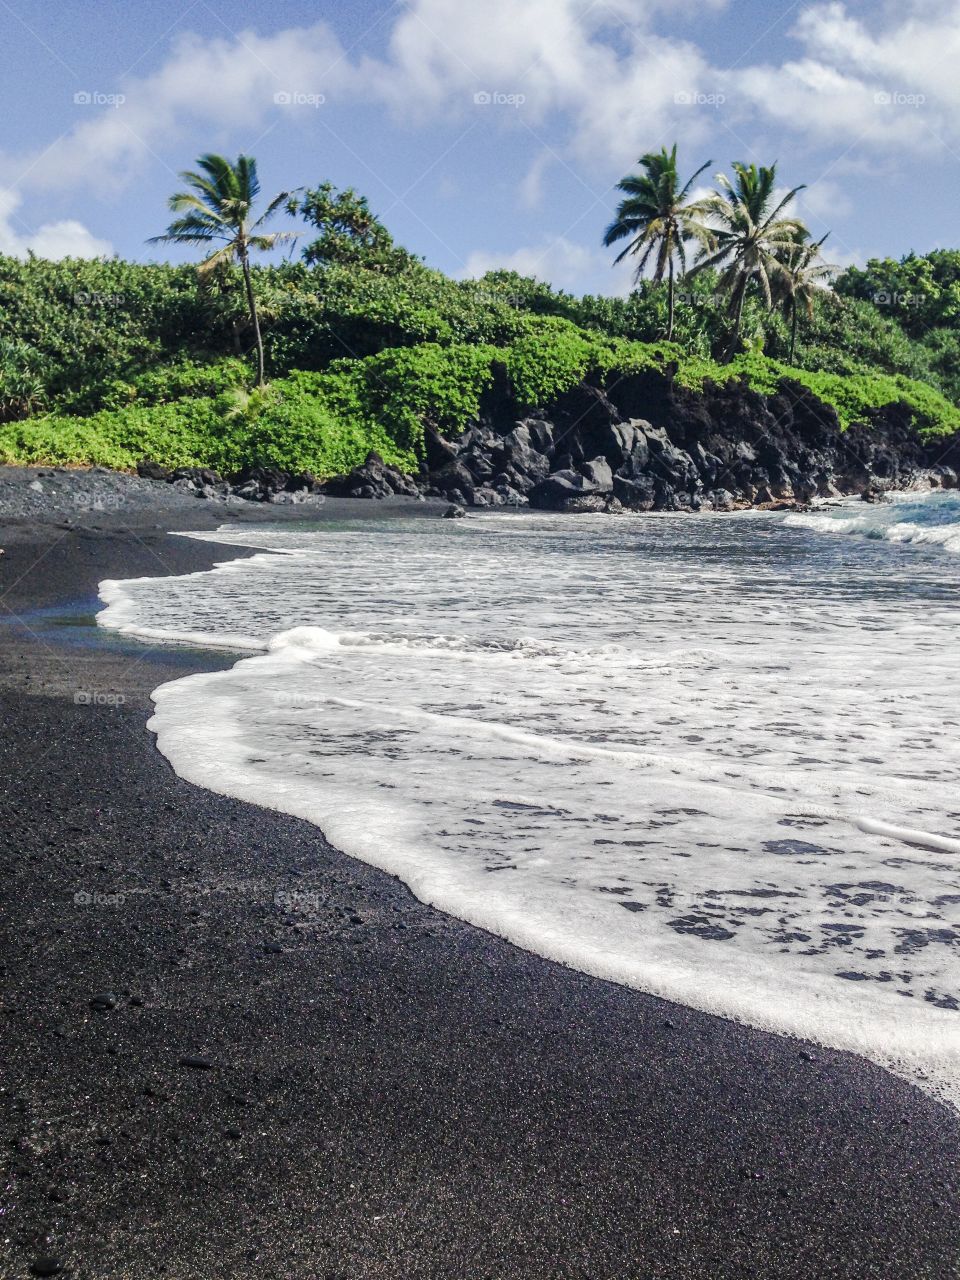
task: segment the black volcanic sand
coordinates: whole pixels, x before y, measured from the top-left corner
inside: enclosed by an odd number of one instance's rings
[[[530,955],[418,903],[400,882],[336,852],[314,826],[199,790],[175,777],[144,728],[150,690],[165,679],[228,662],[230,657],[102,640],[88,626],[99,578],[196,570],[236,552],[165,535],[163,527],[212,527],[224,512],[156,489],[155,502],[84,514],[62,529],[60,508],[0,528],[3,674],[0,780],[3,924],[2,1277],[61,1274],[90,1280],[155,1277],[358,1280],[432,1277],[618,1280],[736,1277],[954,1277],[960,1274],[959,1119],[926,1096],[860,1059],[741,1027],[578,974]],[[112,705],[74,702],[77,691],[124,695]],[[232,519],[263,520],[279,513],[248,508]],[[323,519],[354,511],[343,502],[323,508]],[[409,503],[395,514],[437,514]]]

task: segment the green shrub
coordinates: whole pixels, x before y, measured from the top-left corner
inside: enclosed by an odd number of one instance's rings
[[[960,409],[935,388],[902,375],[859,371],[843,374],[792,367],[753,351],[724,366],[673,344],[629,341],[583,330],[556,316],[525,316],[517,339],[510,346],[425,343],[381,351],[364,359],[337,360],[324,370],[295,371],[262,391],[245,391],[246,364],[229,358],[213,363],[182,362],[145,373],[116,391],[121,404],[83,417],[59,413],[0,424],[0,462],[94,464],[130,469],[145,455],[167,466],[209,465],[231,475],[254,463],[328,476],[352,469],[373,449],[395,466],[414,471],[423,451],[425,425],[429,423],[451,437],[478,417],[498,363],[505,365],[519,408],[550,408],[559,397],[586,379],[609,386],[622,376],[653,370],[695,391],[738,379],[765,396],[775,395],[787,382],[802,385],[837,412],[842,427],[869,420],[873,411],[898,403],[907,407],[921,432],[932,435],[960,430]]]
[[[540,317],[527,320],[525,334],[506,349],[504,361],[514,394],[522,409],[550,405],[562,394],[580,383],[595,364],[600,342],[564,319],[552,317]]]

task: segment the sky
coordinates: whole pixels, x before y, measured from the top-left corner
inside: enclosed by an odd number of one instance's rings
[[[956,0],[849,0],[815,3],[768,0],[288,0],[56,0],[0,0],[0,62],[5,110],[0,138],[0,253],[51,257],[117,255],[141,261],[191,256],[145,243],[166,228],[168,195],[179,188],[178,173],[206,151],[256,155],[265,195],[326,180],[364,192],[398,241],[451,275],[470,278],[495,267],[513,268],[576,292],[624,293],[631,276],[599,242],[617,202],[616,184],[644,152],[677,142],[685,175],[711,161],[701,181],[706,187],[735,160],[777,163],[784,188],[806,183],[799,209],[817,237],[830,230],[826,257],[841,265],[960,244],[960,3]]]

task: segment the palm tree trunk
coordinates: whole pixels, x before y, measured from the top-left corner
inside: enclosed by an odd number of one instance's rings
[[[668,342],[673,340],[675,317],[675,293],[674,262],[672,256],[669,261],[668,276],[668,307],[669,311],[667,340]]]
[[[249,311],[254,332],[257,351],[257,376],[256,387],[263,387],[265,383],[265,361],[264,350],[252,280],[248,254],[245,248],[241,252],[241,259]]]
[[[734,319],[734,326],[731,336],[730,343],[725,358],[725,363],[731,362],[735,354],[739,342],[742,323],[742,318],[745,299],[746,287],[745,283],[738,287],[737,298]]]
[[[794,365],[797,333],[798,315],[795,299],[792,303],[792,318],[791,333],[790,356],[790,364]]]

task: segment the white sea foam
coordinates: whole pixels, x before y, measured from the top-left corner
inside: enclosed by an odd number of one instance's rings
[[[952,559],[930,546],[909,551],[882,541],[846,543],[771,516],[598,520],[524,516],[449,522],[397,522],[303,532],[258,530],[253,539],[265,552],[191,577],[105,584],[103,623],[135,635],[177,637],[256,652],[227,671],[189,677],[157,689],[152,729],[179,773],[198,784],[309,819],[343,850],[400,876],[426,901],[552,959],[707,1010],[859,1052],[960,1105],[960,719],[956,707],[958,592]],[[252,537],[230,531],[204,537],[248,546]]]
[[[894,494],[888,502],[867,504],[857,499],[845,501],[817,512],[787,515],[787,525],[807,526],[821,532],[854,534],[895,543],[937,547],[954,554],[960,554],[960,491],[933,491],[925,493],[906,492]]]

